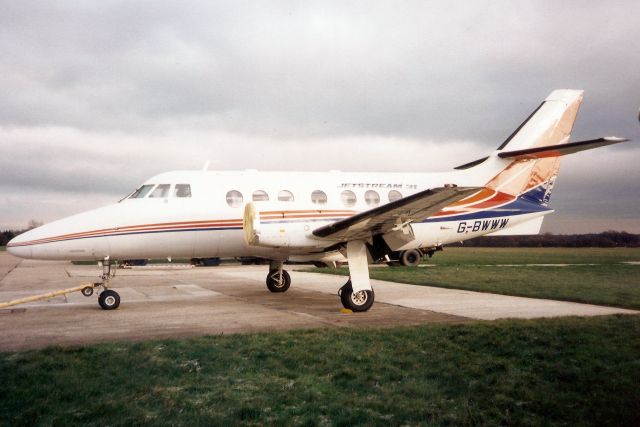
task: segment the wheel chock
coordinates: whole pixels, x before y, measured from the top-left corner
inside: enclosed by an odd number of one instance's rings
[[[350,309],[345,308],[341,308],[340,311],[340,313],[347,314],[351,314],[354,312]]]

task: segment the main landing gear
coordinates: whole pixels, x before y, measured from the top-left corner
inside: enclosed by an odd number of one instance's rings
[[[349,266],[350,276],[349,280],[345,285],[341,287],[338,293],[340,297],[343,307],[354,312],[364,312],[369,310],[374,303],[375,295],[370,283],[368,267],[368,251],[364,241],[357,240],[347,242],[346,249]],[[291,278],[287,271],[283,270],[283,261],[271,261],[268,274],[266,278],[266,285],[271,292],[284,292],[288,290],[291,284]]]
[[[369,290],[361,290],[353,293],[353,290],[351,280],[350,280],[338,290],[338,294],[341,300],[341,302],[344,308],[357,312],[363,312],[369,310],[374,303],[375,295],[373,289]]]
[[[289,288],[291,283],[291,279],[289,273],[283,269],[283,261],[271,261],[268,274],[266,278],[266,284],[268,289],[272,292],[277,293],[282,292],[286,292]]]
[[[120,296],[115,290],[108,289],[109,281],[115,276],[117,268],[117,263],[113,263],[106,257],[102,263],[103,272],[100,277],[101,281],[93,284],[94,285],[84,287],[81,291],[84,296],[88,297],[92,296],[96,287],[102,287],[104,290],[99,294],[98,301],[101,308],[105,310],[113,310],[118,308],[120,304]]]

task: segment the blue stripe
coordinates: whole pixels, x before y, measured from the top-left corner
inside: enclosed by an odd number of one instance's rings
[[[493,209],[444,217],[433,217],[422,221],[423,223],[440,222],[466,220],[482,219],[499,217],[503,217],[521,215],[542,212],[552,210],[544,206],[529,201],[525,199],[518,198],[518,199],[503,206]]]

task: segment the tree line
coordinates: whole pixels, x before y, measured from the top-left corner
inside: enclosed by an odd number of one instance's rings
[[[568,235],[547,233],[539,235],[513,236],[484,236],[462,242],[451,246],[486,247],[640,247],[640,235],[628,233],[623,231],[606,231],[601,233],[575,234]]]

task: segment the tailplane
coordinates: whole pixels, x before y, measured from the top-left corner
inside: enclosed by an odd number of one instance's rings
[[[544,100],[522,124],[489,156],[460,166],[455,169],[477,169],[485,178],[485,187],[496,192],[512,196],[546,207],[549,202],[552,188],[559,171],[561,156],[585,150],[626,141],[622,138],[608,137],[578,142],[568,142],[583,96],[583,90],[555,90]]]

